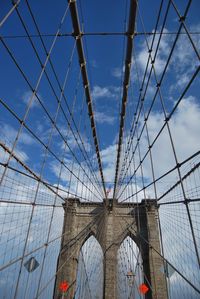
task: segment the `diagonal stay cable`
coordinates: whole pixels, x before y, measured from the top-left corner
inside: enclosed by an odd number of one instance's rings
[[[200,162],[196,164],[195,163],[194,167],[193,167],[183,176],[181,180],[180,179],[172,186],[158,198],[158,202],[159,201],[163,198],[168,194],[182,182],[180,181],[183,181],[192,173],[198,168],[200,167]],[[187,199],[188,201],[188,198]]]
[[[36,181],[40,182],[52,192],[56,195],[60,197],[61,200],[65,201],[65,199],[61,196],[46,182],[38,175],[31,169],[21,160],[20,159],[15,153],[16,152],[12,152],[6,145],[1,142],[0,143],[0,147],[4,149],[5,153],[6,152],[13,158],[28,172],[29,172]],[[5,163],[3,166],[5,167]],[[16,170],[19,172],[21,171]],[[7,167],[7,162],[6,165]]]
[[[68,232],[62,232],[62,233],[54,238],[53,238],[46,243],[46,242],[41,245],[36,247],[37,248],[32,249],[24,254],[25,255],[20,255],[20,256],[12,260],[6,264],[2,266],[0,266],[0,271],[1,271],[9,267],[27,257],[53,243],[58,240],[59,240],[64,237],[67,233]],[[68,250],[68,248],[73,247],[76,242],[78,241],[87,234],[90,229],[94,226],[97,221],[100,221],[102,213],[102,211],[100,211],[100,212],[96,214],[94,219],[86,226],[82,229],[78,235],[77,235],[67,243],[65,245],[67,246],[63,247],[64,250]],[[62,250],[60,253],[61,254]]]
[[[61,162],[63,166],[80,182],[81,182],[84,187],[89,190],[95,195],[87,185],[82,181],[80,179],[76,174],[76,173],[72,171],[66,163],[60,159],[56,153],[49,148],[47,146],[48,151],[61,165]],[[26,128],[29,133],[45,148],[46,148],[46,144],[28,127],[26,123],[23,123],[24,128]],[[0,98],[0,103],[14,116],[17,121],[21,123],[21,121],[19,117],[17,116],[15,112],[11,110],[5,102]],[[6,171],[8,168],[8,161],[5,165],[5,169],[1,178],[3,182],[3,180],[2,177],[5,176]],[[9,162],[12,157],[14,152],[13,150],[10,150],[9,155]],[[84,173],[86,173],[86,172],[83,168],[79,162],[80,167],[82,168]],[[99,199],[102,197],[98,197]],[[86,175],[88,176],[87,173]],[[56,128],[56,125],[55,126]],[[66,143],[67,145],[67,142]]]
[[[79,62],[81,69],[83,83],[85,90],[86,99],[88,107],[88,111],[90,119],[91,126],[96,152],[98,163],[101,178],[104,191],[105,197],[107,196],[106,194],[105,183],[104,179],[102,166],[100,154],[99,146],[96,129],[93,110],[90,90],[88,77],[87,73],[86,62],[83,48],[82,37],[80,28],[78,12],[76,4],[76,3],[77,2],[68,0],[69,3],[69,7],[71,15],[72,23],[74,31],[74,35],[76,39],[77,43],[76,41],[77,50],[79,58]]]
[[[200,289],[193,284],[185,275],[185,272],[184,274],[179,271],[176,267],[176,266],[172,264],[169,260],[165,258],[163,254],[158,251],[151,242],[144,237],[140,231],[136,230],[133,226],[133,224],[130,225],[125,218],[125,217],[122,216],[123,219],[126,224],[127,222],[127,228],[126,228],[131,234],[135,234],[138,235],[139,238],[147,244],[150,249],[151,249],[167,263],[172,267],[175,272],[191,286],[196,292],[200,294]]]
[[[25,80],[28,84],[32,91],[32,94],[26,109],[26,110],[22,120],[21,118],[20,126],[18,130],[17,135],[13,143],[11,153],[14,152],[15,149],[24,126],[25,121],[26,121],[30,111],[31,106],[35,96],[37,97],[37,91],[40,85],[44,72],[49,60],[49,58],[53,50],[57,40],[57,37],[60,31],[68,12],[69,6],[69,4],[64,12],[64,13],[60,22],[56,33],[55,38],[54,38],[47,56],[45,59],[43,66],[36,83],[35,88],[33,88],[26,77],[24,73],[21,69],[14,56],[10,50],[4,42],[1,36],[0,35],[0,40],[3,45],[10,56],[21,73]],[[0,184],[1,184],[6,173],[7,169],[6,167],[1,177]],[[11,154],[8,159],[7,164],[10,162],[11,156]]]
[[[169,260],[164,257],[163,254],[159,253],[159,251],[145,238],[140,234],[142,233],[139,233],[139,236],[149,247],[150,248],[159,256],[168,264],[169,264],[171,268],[172,267],[175,272],[191,286],[196,292],[200,294],[200,290],[188,279],[185,276],[185,274],[181,273],[173,264],[169,262]],[[133,230],[136,234],[136,232],[133,227]],[[130,231],[131,233],[131,230]]]
[[[17,163],[26,168],[27,168],[28,172],[33,173],[33,175],[29,174],[24,171],[20,170],[15,167],[8,165],[7,168],[13,172],[14,172],[22,176],[30,179],[35,181],[40,181],[44,186],[48,188],[50,187],[52,190],[54,194],[59,196],[61,200],[65,201],[65,200],[69,195],[70,193],[70,196],[74,197],[78,196],[76,195],[78,194],[71,191],[70,192],[66,189],[56,186],[43,179],[42,179],[36,174],[22,161],[13,153],[12,157],[16,160]],[[23,201],[18,202],[16,201],[1,199],[1,202],[9,203],[22,204],[28,204],[28,205],[32,204],[31,202]],[[81,199],[87,202],[88,202],[92,201],[88,199],[87,198],[80,195],[78,195],[79,199]],[[0,162],[0,168],[3,167],[5,167],[5,163]],[[0,148],[1,146],[3,149],[5,145],[2,147],[2,144],[0,141]],[[59,194],[66,194],[64,197]],[[46,206],[50,206],[49,204]],[[8,148],[7,148],[8,150],[10,149]],[[8,174],[7,177],[9,177]]]
[[[153,64],[150,68],[150,70],[148,73],[148,69],[150,65],[151,61],[151,54],[153,47],[155,39],[155,33],[152,38],[150,49],[146,65],[143,77],[141,84],[140,93],[137,105],[134,115],[133,122],[130,131],[129,144],[129,148],[127,151],[129,152],[132,145],[133,139],[136,134],[136,129],[139,122],[140,116],[145,99],[153,69]],[[162,26],[161,35],[162,35],[167,17],[169,12],[170,5],[170,1],[169,0],[167,7],[164,18]],[[163,1],[161,1],[161,4],[159,10],[154,33],[157,30],[161,14],[162,7],[163,5]],[[151,104],[148,115],[149,115],[152,108],[158,92],[158,89],[157,89]],[[159,39],[156,48],[153,60],[155,61],[157,55],[158,49],[160,42],[160,37]],[[121,185],[122,185],[128,169],[126,167],[126,170],[123,176]],[[134,154],[139,142],[140,138],[139,136],[139,140],[138,140],[132,155]],[[143,131],[145,126],[145,122],[142,130]],[[132,159],[132,157],[129,162],[129,164],[131,163]],[[142,94],[143,89],[144,93]]]
[[[124,127],[124,123],[126,111],[126,106],[128,94],[128,90],[130,78],[131,66],[132,56],[133,40],[135,28],[135,24],[136,12],[137,4],[135,0],[132,0],[130,3],[129,23],[128,27],[127,38],[127,45],[125,63],[125,69],[123,87],[122,103],[121,110],[120,126],[119,131],[118,148],[117,153],[117,157],[115,175],[114,187],[113,198],[115,197],[117,181],[118,179],[119,164],[120,162],[121,150],[123,135]]]
[[[175,40],[171,49],[170,54],[167,60],[166,65],[164,69],[163,73],[160,79],[160,81],[157,85],[157,89],[151,105],[146,117],[144,121],[144,125],[143,126],[135,148],[136,149],[138,145],[141,135],[145,127],[145,123],[146,123],[149,117],[153,104],[158,93],[164,76],[170,59],[179,35],[181,29],[180,27],[178,33],[177,31],[177,36]],[[200,70],[200,66],[199,66],[194,73],[184,90],[182,94],[177,101],[172,110],[166,118],[165,121],[164,126],[166,126],[168,122],[176,110],[179,104],[183,98],[186,93],[189,89],[194,80],[197,76]],[[132,161],[132,158],[135,152],[135,150],[134,150],[131,158],[130,161]],[[152,147],[156,140],[155,139],[150,146]],[[139,121],[139,115],[138,113],[137,124]],[[157,135],[156,139],[159,137]],[[149,150],[149,148],[147,152],[148,154]],[[125,178],[125,174],[124,176],[123,180]],[[162,131],[164,129],[163,127]],[[125,186],[124,190],[126,188]],[[154,60],[155,62],[155,57]],[[142,160],[144,160],[143,158]],[[144,103],[144,100],[143,101]],[[142,106],[141,107],[142,109]],[[145,155],[146,157],[146,154]],[[130,165],[130,162],[129,163]],[[123,194],[123,191],[122,192]]]
[[[83,137],[82,137],[74,119],[74,117],[70,108],[63,88],[59,80],[59,77],[55,69],[55,67],[50,56],[49,61],[49,63],[52,70],[57,83],[63,98],[64,102],[65,103],[70,116],[70,129],[81,152],[85,160],[88,165],[89,169],[92,168],[91,162],[84,144]],[[39,37],[43,47],[46,54],[47,56],[48,52],[48,51],[39,28],[39,26],[37,22],[28,0],[26,0],[26,3],[30,14],[36,28]],[[68,124],[69,122],[62,104],[60,104],[60,108]],[[57,96],[51,82],[50,81],[47,75],[47,73],[45,73],[46,76],[54,94],[57,99]],[[98,186],[98,180],[95,173],[93,169],[90,170],[93,174],[94,179]],[[75,128],[75,133],[76,135],[77,133],[77,138],[73,131],[71,127],[71,120]],[[29,40],[30,38],[31,44],[33,44],[33,42],[29,33],[28,33],[26,28],[24,29],[26,30]],[[78,140],[78,136],[80,140],[80,145],[78,141]],[[76,45],[76,40],[74,45],[75,47]],[[80,147],[83,146],[83,149]]]
[[[85,237],[87,237],[91,230],[93,226],[97,223],[101,222],[104,211],[101,211],[94,216],[95,218],[87,225],[73,238],[68,241],[61,249],[58,259],[61,255],[62,254],[71,248],[73,253],[74,251],[74,245],[78,242],[85,239]],[[62,269],[69,261],[73,254],[71,255],[62,261],[61,265],[58,266],[56,271],[53,275],[47,282],[40,290],[37,295],[34,299],[36,299],[40,297],[40,296],[48,286],[56,277],[62,270]],[[60,237],[63,237],[66,233],[65,231]],[[73,284],[77,281],[75,281],[71,284]]]
[[[166,172],[157,178],[155,180],[144,186],[144,188],[142,188],[133,193],[129,196],[120,202],[125,202],[132,197],[137,195],[145,189],[149,188],[151,186],[156,182],[158,182],[162,180],[164,178],[171,173],[176,170],[177,166],[176,164],[175,166],[170,169]],[[181,162],[179,163],[179,167],[183,166],[185,164],[195,157],[199,155],[200,153],[200,151],[197,151],[192,155]],[[136,174],[139,168],[140,164],[139,165],[134,171],[133,174],[128,182],[129,185],[130,183]],[[144,159],[143,157],[142,162]],[[159,200],[161,199],[159,198],[158,198]]]
[[[45,106],[44,105],[41,101],[37,93],[36,94],[36,89],[32,86],[29,80],[26,76],[13,55],[10,50],[4,42],[2,38],[1,37],[1,41],[11,57],[14,62],[22,75],[30,88],[35,96],[47,115],[53,125],[53,121],[54,122]],[[60,31],[60,27],[61,27],[64,21],[64,19],[68,11],[69,5],[68,5],[64,15],[61,21],[60,26],[56,34],[56,37],[53,42],[52,46],[47,56],[46,62],[44,67],[42,63],[42,71],[38,83],[39,84],[41,77],[43,73],[46,75],[45,67],[47,62],[50,60],[50,54],[55,44],[57,36]],[[23,126],[26,127],[26,125],[25,120],[29,112],[30,107],[31,103],[33,100],[33,94],[31,97],[30,104],[28,105],[28,109],[25,116],[23,120],[20,120],[17,118],[20,122],[20,128],[15,143],[14,142],[13,147],[12,151],[13,151],[20,134]],[[60,136],[67,145],[71,153],[75,158],[78,164],[81,165],[80,163],[71,149],[69,145],[58,128],[56,124],[54,124],[55,128],[59,134]],[[9,160],[4,170],[4,172],[1,178],[1,183],[2,181],[4,176],[7,168],[8,166]],[[81,167],[86,174],[87,178],[89,176],[88,175],[82,166]],[[2,101],[0,98],[1,103],[5,106],[5,108],[9,110]],[[41,141],[42,140],[38,140],[37,135],[33,136],[39,141]],[[95,188],[100,195],[102,198],[102,196],[99,191]],[[33,135],[34,135],[33,132],[29,132]],[[60,101],[59,100],[56,96],[58,102]],[[63,109],[61,106],[61,110],[63,111]],[[69,121],[67,121],[67,122],[69,126]],[[94,184],[91,181],[92,185]],[[74,136],[74,132],[72,132],[73,134]],[[87,185],[86,188],[88,188]],[[62,94],[63,96],[63,91]]]
[[[150,81],[151,72],[150,72],[148,77],[148,70],[150,62],[150,53],[149,53],[144,73],[143,78],[142,77],[140,81],[139,70],[137,64],[136,54],[133,48],[133,62],[135,66],[138,84],[140,92],[139,96],[134,115],[132,123],[130,130],[129,137],[126,150],[127,154],[123,162],[122,166],[122,170],[120,176],[122,179],[124,172],[125,169],[126,171],[126,165],[129,153],[131,149],[132,143],[132,136],[134,136],[134,129],[138,121],[137,116],[137,114],[140,109],[140,102],[143,103],[143,102],[142,98],[144,98]],[[152,37],[151,46],[151,50],[153,47],[155,39],[155,35],[158,29],[159,22],[163,5],[163,1],[161,1],[160,6],[158,11],[158,15],[156,20],[155,29]],[[168,4],[168,8],[165,14],[164,18],[165,20],[168,14],[169,6]],[[142,96],[142,93],[143,87],[145,90],[145,94]],[[144,87],[146,81],[147,80],[145,89]],[[121,179],[119,179],[120,183]],[[163,35],[163,30],[162,33]]]
[[[3,18],[0,22],[0,27],[2,27],[2,26],[9,17],[15,10],[19,4],[21,0],[16,1],[14,2],[13,0],[13,6],[12,7]]]

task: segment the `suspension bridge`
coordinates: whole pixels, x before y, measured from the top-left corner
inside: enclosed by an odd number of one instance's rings
[[[164,0],[148,2],[144,0],[92,1],[84,0],[50,1],[14,0],[0,2],[0,63],[1,83],[0,108],[0,299],[140,299],[195,299],[200,298],[200,157],[199,51],[200,45],[199,0]]]

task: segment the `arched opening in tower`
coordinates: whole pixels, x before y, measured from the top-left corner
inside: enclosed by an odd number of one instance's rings
[[[78,261],[78,267],[76,283],[75,299],[86,299],[90,298],[97,299],[103,299],[103,252],[101,247],[99,243],[94,236],[90,236],[85,242],[81,248]]]
[[[144,298],[142,293],[140,291],[140,287],[143,282],[143,271],[142,260],[141,256],[140,251],[137,245],[128,235],[121,244],[118,250],[117,259],[117,287],[118,299],[126,299],[133,298],[135,299]]]

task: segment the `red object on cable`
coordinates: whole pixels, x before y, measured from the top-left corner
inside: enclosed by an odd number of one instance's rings
[[[69,287],[68,283],[66,281],[62,281],[64,282],[61,282],[59,286],[59,290],[63,292],[66,292]]]
[[[140,293],[145,294],[147,293],[149,289],[146,285],[146,283],[145,285],[144,283],[140,285],[139,288]]]

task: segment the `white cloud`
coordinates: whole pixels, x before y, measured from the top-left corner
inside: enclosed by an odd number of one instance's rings
[[[189,81],[192,72],[194,72],[195,68],[199,66],[199,62],[189,39],[186,34],[180,34],[178,39],[169,64],[167,71],[171,76],[175,77],[175,84],[171,87],[171,91],[176,90],[177,87],[181,88]],[[159,76],[163,71],[165,66],[175,37],[164,33],[169,33],[169,30],[165,28],[161,39],[156,57],[154,64],[156,75]],[[136,57],[137,62],[140,74],[144,74],[148,59],[149,55],[147,46],[145,41],[140,46],[140,50]],[[155,53],[159,38],[159,33],[155,38],[151,55],[153,60]],[[198,50],[200,47],[200,41],[197,35],[192,35],[193,42]],[[190,27],[189,31],[193,31],[198,32],[200,29],[200,25],[198,24]],[[151,36],[148,41],[149,48],[153,37]],[[135,75],[135,70],[133,66],[132,77],[136,76]],[[148,72],[150,71],[151,65],[151,60],[149,63]],[[181,33],[186,33],[183,29]]]
[[[192,75],[195,70],[199,65],[199,61],[189,39],[186,34],[181,34],[178,39],[172,58],[171,63],[176,78],[175,82],[176,83],[171,86],[171,92],[176,91],[177,88],[182,89],[189,81]],[[200,41],[198,37],[198,35],[191,35],[194,43],[197,49],[197,51],[200,47]],[[189,31],[199,32],[200,30],[200,24],[190,26]],[[181,33],[185,33],[184,29]]]
[[[199,62],[189,39],[186,34],[181,34],[178,39],[177,41],[176,48],[175,48],[172,60],[174,65],[176,66],[175,70],[177,73],[185,71],[190,71],[195,69],[195,67],[199,65]],[[200,47],[200,41],[198,35],[192,35],[192,38],[195,45],[198,50]],[[191,26],[190,31],[200,32],[200,24],[199,24]],[[182,29],[182,33],[185,33],[184,29],[183,31]]]
[[[85,135],[85,134],[79,132],[79,135],[77,132],[73,132],[69,129],[66,128],[62,126],[59,129],[62,134],[67,142],[68,146],[67,147],[64,141],[61,142],[61,148],[63,151],[64,149],[66,153],[69,153],[70,150],[76,150],[78,149],[80,151],[79,147],[82,148],[83,152],[85,149],[87,153],[88,152],[91,150],[91,145],[88,140],[88,139]],[[68,145],[70,148],[69,150]],[[80,139],[81,136],[81,141]],[[82,143],[83,141],[83,145]]]
[[[191,96],[183,99],[169,123],[170,129],[179,163],[200,149],[200,145],[199,135],[200,129],[200,107],[195,98]],[[175,161],[174,156],[170,142],[169,135],[167,128],[165,128],[153,146],[152,151],[154,166],[155,177],[157,178],[175,166]],[[114,178],[116,163],[116,159],[117,145],[115,144],[109,146],[101,151],[101,159],[102,157],[104,175],[107,182],[113,182]],[[158,132],[164,123],[164,116],[158,112],[150,113],[147,123],[150,141],[152,143]],[[143,172],[145,181],[150,182],[152,181],[152,173],[149,154],[143,163]],[[169,185],[169,178],[172,185],[177,181],[177,171],[176,171],[166,178],[166,181],[162,179],[162,184],[158,183],[157,186],[160,192],[167,189]],[[143,133],[140,142],[141,157],[142,159],[148,149],[146,134]],[[142,188],[140,167],[137,173],[137,190]],[[152,187],[147,190],[147,196],[154,197],[154,192]],[[136,168],[139,164],[139,156],[137,150],[135,154]],[[131,188],[136,189],[133,181],[129,188],[131,195]],[[141,200],[143,195],[141,191],[139,196]],[[133,142],[134,145],[137,141],[137,137]],[[131,175],[130,170],[127,174]],[[142,126],[140,125],[139,132]],[[131,157],[132,152],[131,150],[130,155]]]
[[[140,85],[142,81],[145,70],[148,62],[149,52],[148,48],[150,48],[152,41],[153,35],[148,38],[148,47],[146,41],[142,42],[138,44],[135,50],[135,54],[132,58],[131,73],[131,83],[133,84],[135,83]],[[155,72],[158,77],[163,71],[169,54],[170,48],[171,36],[163,34],[162,38],[161,38],[158,50],[154,64]],[[153,73],[149,82],[148,87],[146,94],[147,98],[155,94],[156,88],[156,82]],[[124,67],[123,65],[123,69],[118,67],[114,68],[112,71],[112,75],[116,78],[121,78],[122,73],[124,73]],[[152,61],[154,57],[155,52],[159,38],[159,35],[156,34],[151,55]],[[152,65],[150,60],[148,65],[147,74],[150,72]],[[170,32],[166,29],[164,29],[164,33]],[[146,80],[147,83],[148,76],[146,76]],[[140,81],[138,83],[138,76]],[[134,64],[136,59],[136,65]],[[137,64],[137,70],[135,69]],[[137,72],[139,73],[137,77]]]
[[[168,35],[163,34],[161,39],[160,42],[157,54],[154,65],[155,69],[157,75],[160,75],[162,72],[166,63],[166,60],[169,53],[170,47],[169,42],[170,44],[170,40]],[[146,68],[147,63],[149,55],[148,48],[145,40],[140,46],[140,50],[138,54],[136,54],[136,58],[140,72],[143,74]],[[159,35],[156,35],[154,41],[153,47],[151,55],[152,59],[154,58],[156,48],[158,43],[159,37]],[[148,45],[150,49],[150,47],[152,42],[153,36],[151,36],[148,41]],[[151,65],[151,59],[149,63],[148,71],[150,71]],[[170,32],[166,29],[163,30],[164,34]]]
[[[110,115],[108,115],[102,112],[97,112],[96,110],[95,115],[95,120],[96,122],[101,124],[105,123],[111,125],[115,122],[115,117]]]
[[[41,135],[45,133],[46,136],[46,132],[45,127],[42,123],[38,121],[37,124],[37,129],[36,129],[39,134]]]
[[[33,92],[31,91],[27,91],[23,93],[22,97],[22,101],[27,105],[28,105],[31,98],[32,98]],[[36,96],[34,96],[31,104],[31,108],[35,108],[39,106],[39,104],[38,100]],[[42,100],[42,98],[40,94],[38,92],[37,94],[40,100]]]
[[[118,98],[120,95],[120,89],[119,87],[111,86],[105,87],[101,87],[97,85],[95,86],[94,87],[92,91],[92,96],[94,99],[103,98]]]
[[[103,168],[104,178],[106,182],[113,182],[114,180],[116,161],[117,155],[117,145],[115,144],[113,144],[102,150],[100,154],[101,154],[102,164],[103,162]]]
[[[200,125],[199,121],[200,117],[200,108],[196,101],[194,97],[190,96],[187,98],[183,99],[178,107],[176,112],[173,116],[169,122],[169,125],[174,145],[179,163],[197,151],[200,147],[199,133],[200,131]],[[171,168],[175,166],[175,161],[169,136],[167,128],[165,128],[155,143],[152,149],[152,152],[154,160],[154,170],[157,178]],[[164,118],[161,114],[157,113],[153,113],[150,117],[147,123],[148,125],[149,135],[151,143],[160,129],[164,122]],[[152,177],[150,176],[151,170],[147,164],[147,163],[143,163],[145,168],[147,176]],[[141,147],[145,152],[144,145],[146,144],[145,135],[141,143]]]
[[[106,87],[94,86],[92,93],[93,98],[98,98],[107,97],[111,97],[112,95],[108,88]]]
[[[24,145],[31,145],[35,143],[34,139],[29,135],[25,132],[22,131],[18,140],[18,143],[16,147],[15,148],[14,153],[21,161],[26,162],[29,158],[25,151],[20,148]],[[3,123],[0,127],[0,137],[1,143],[6,145],[9,149],[11,149],[17,135],[17,130],[16,130],[11,126]],[[0,156],[1,159],[5,161],[8,159],[8,154],[3,151],[5,150],[1,149]],[[14,162],[14,159],[11,160]]]
[[[25,162],[30,159],[29,158],[28,155],[18,147],[17,150],[15,147],[14,153],[17,158],[22,161]],[[9,156],[9,154],[3,150],[4,149],[0,147],[0,160],[3,164],[4,163],[8,160]],[[11,159],[12,163],[15,163],[15,159],[13,158]],[[8,146],[8,144],[5,145],[11,150],[11,146]]]
[[[70,169],[69,170],[65,167],[63,165],[61,174],[60,176],[60,171],[61,167],[60,163],[51,163],[50,168],[52,172],[53,172],[55,176],[61,179],[63,188],[63,189],[67,191],[65,192],[64,193],[66,197],[69,192],[69,196],[79,196],[85,198],[91,198],[88,200],[93,201],[97,200],[98,202],[97,197],[101,196],[99,194],[92,184],[93,183],[89,180],[90,176],[87,177],[88,174],[89,176],[90,170],[85,161],[81,163],[82,169],[79,164],[73,161],[72,159],[66,158],[64,161],[66,166]],[[96,171],[96,175],[99,181],[100,181],[99,173],[100,172]],[[73,175],[71,175],[71,170],[73,173]],[[84,184],[80,183],[84,181]],[[93,159],[93,156],[90,158]],[[91,179],[94,180],[94,178]]]
[[[29,160],[29,158],[27,154],[22,150],[18,147],[18,148],[14,150],[14,154],[22,161],[25,162]]]
[[[156,72],[157,75],[161,74],[164,68],[166,62],[167,56],[169,53],[170,47],[169,42],[170,44],[170,40],[169,35],[167,35],[163,34],[160,43],[156,58],[154,65]],[[140,75],[140,77],[143,76],[147,63],[149,55],[148,49],[146,41],[143,41],[139,46],[139,52],[135,51],[135,58],[137,63],[138,71]],[[124,68],[117,67],[112,69],[112,75],[116,78],[121,78],[124,72]],[[151,55],[152,59],[153,59],[158,41],[159,39],[159,35],[156,35],[155,38]],[[132,63],[131,78],[135,80],[136,78],[136,72],[134,64],[134,59],[132,59]],[[153,36],[148,37],[148,44],[149,48],[150,48]],[[164,29],[163,33],[167,33],[170,32],[166,29]],[[150,71],[151,65],[151,63],[149,63],[148,71]]]
[[[59,177],[60,176],[60,179],[64,182],[68,182],[70,178],[70,172],[64,167],[62,167],[62,170],[61,175],[60,175],[60,171],[61,167],[60,163],[54,162],[53,162],[49,165],[51,170],[55,175],[55,176]],[[65,159],[64,162],[69,168],[70,169],[72,165],[72,161],[68,160],[70,159]],[[78,169],[76,172],[76,168],[74,171],[77,173]],[[76,166],[75,164],[74,169]]]
[[[124,67],[123,70],[121,68],[117,67],[115,68],[113,68],[111,72],[112,76],[119,79],[120,78],[122,77],[124,71]]]
[[[5,123],[1,123],[0,130],[0,139],[4,142],[9,141],[9,143],[13,143],[17,135],[18,131],[13,127],[12,126]],[[19,136],[18,143],[20,144],[27,145],[31,145],[35,143],[35,141],[29,134],[24,131],[22,131]]]
[[[198,59],[186,34],[180,34],[174,50],[170,64],[168,68],[173,65],[174,67],[174,71],[180,76],[181,72],[181,78],[193,70],[199,65]],[[174,38],[169,35],[164,33],[171,33],[167,28],[165,28],[160,42],[156,58],[154,65],[157,75],[161,74],[163,70],[173,42]],[[139,72],[143,74],[146,68],[147,63],[149,55],[146,40],[139,45],[139,51],[135,53],[136,57],[137,65],[139,69]],[[158,42],[159,38],[159,33],[155,37],[152,51],[151,56],[153,60]],[[117,67],[112,70],[112,75],[117,78],[121,77],[122,72],[121,68]],[[197,35],[192,35],[193,42],[198,50],[200,47],[200,41]],[[200,29],[200,24],[190,26],[190,31],[198,32]],[[150,49],[152,41],[153,36],[148,37],[148,44]],[[136,76],[135,75],[135,69],[133,65],[132,77]],[[149,63],[148,71],[150,71],[151,63]],[[186,33],[183,29],[181,33]],[[134,65],[134,60],[132,62]],[[178,81],[178,75],[177,78]]]

